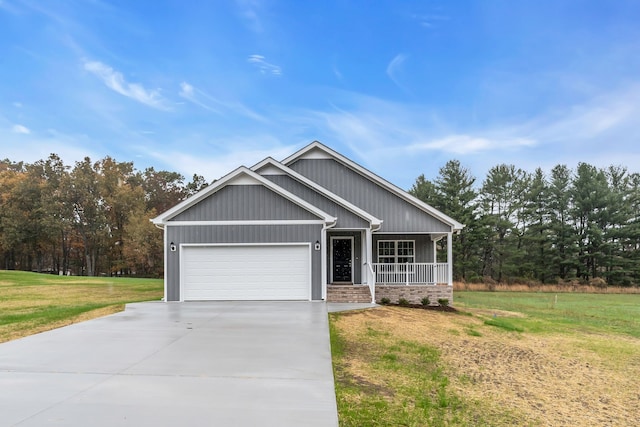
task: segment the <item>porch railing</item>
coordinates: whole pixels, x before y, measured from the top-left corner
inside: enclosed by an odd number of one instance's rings
[[[367,281],[367,283],[369,287],[372,300],[372,304],[375,304],[376,301],[375,296],[375,286],[377,281],[376,278],[376,274],[373,267],[371,263],[365,263],[367,267],[369,278]]]
[[[372,263],[371,265],[374,271],[376,280],[378,284],[388,285],[403,284],[407,285],[424,284],[434,285],[439,283],[444,284],[448,283],[448,263]]]

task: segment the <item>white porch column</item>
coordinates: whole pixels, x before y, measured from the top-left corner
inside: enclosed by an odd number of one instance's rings
[[[447,236],[447,257],[448,279],[448,285],[451,286],[453,285],[453,278],[452,280],[453,272],[453,265],[452,242],[452,237],[453,233],[448,231]]]
[[[433,263],[435,264],[438,262],[437,257],[437,241],[435,240],[433,240],[433,235],[432,238],[432,245],[433,259]]]
[[[367,263],[366,269],[367,285],[372,279],[369,273],[369,269],[373,261],[372,250],[372,236],[371,229],[367,228],[365,231],[365,240],[366,262]]]

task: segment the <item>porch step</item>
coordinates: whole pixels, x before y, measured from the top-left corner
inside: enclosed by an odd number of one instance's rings
[[[351,303],[371,303],[371,295],[369,287],[366,285],[327,285],[327,295],[326,302]]]

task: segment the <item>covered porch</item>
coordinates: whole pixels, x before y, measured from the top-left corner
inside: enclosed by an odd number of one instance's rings
[[[326,266],[325,273],[327,288],[335,292],[338,286],[343,294],[355,295],[355,290],[344,287],[360,287],[361,299],[369,298],[372,303],[378,301],[390,293],[417,303],[426,295],[434,302],[441,298],[446,298],[452,301],[452,233],[414,233],[410,234],[388,233],[376,233],[366,230],[328,230],[326,242]],[[439,259],[437,243],[446,237],[446,259]],[[394,303],[399,297],[390,298]]]

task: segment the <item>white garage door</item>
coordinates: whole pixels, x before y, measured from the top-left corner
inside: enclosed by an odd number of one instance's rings
[[[184,246],[181,250],[181,275],[183,300],[310,300],[310,254],[309,245],[233,245],[231,246]]]

